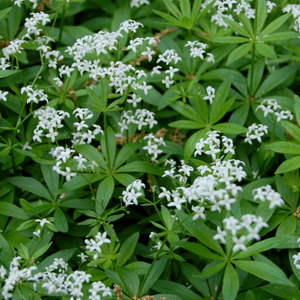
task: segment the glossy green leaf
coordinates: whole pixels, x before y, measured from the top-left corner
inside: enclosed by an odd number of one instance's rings
[[[134,152],[142,146],[143,145],[138,142],[134,143],[129,143],[123,146],[120,151],[116,158],[114,165],[114,169],[116,169],[120,167]]]
[[[282,237],[295,233],[297,225],[297,219],[294,214],[292,214],[289,216],[281,222],[277,229],[276,233],[276,237]]]
[[[204,128],[206,129],[202,129],[196,132],[190,136],[185,145],[184,152],[184,160],[187,161],[188,161],[195,151],[195,146],[199,141],[200,139],[205,137],[207,132],[210,130],[208,129]]]
[[[294,110],[295,112],[298,125],[300,126],[300,100],[299,96],[295,95],[294,96],[295,103],[294,106]]]
[[[225,267],[227,263],[226,261],[215,261],[217,260],[213,261],[213,262],[206,266],[202,273],[201,272],[200,278],[205,279],[206,279],[216,274],[225,268]],[[198,275],[194,277],[198,277],[200,275]]]
[[[0,21],[2,19],[11,11],[12,7],[7,7],[9,8],[6,8],[0,11]]]
[[[288,279],[284,273],[284,272],[265,263],[257,261],[245,261],[239,260],[237,261],[233,261],[233,263],[241,269],[262,279],[268,281],[272,283],[282,284],[286,285],[293,286],[293,285]]]
[[[185,17],[190,18],[191,16],[191,7],[190,0],[180,0],[179,2],[181,13],[182,11],[183,17]]]
[[[177,121],[169,123],[169,126],[174,128],[189,129],[199,129],[205,127],[202,122],[199,123],[194,121],[186,120],[181,120]]]
[[[211,41],[215,43],[223,43],[230,44],[245,43],[249,42],[249,38],[240,37],[228,36],[224,36],[222,37],[214,37],[210,38],[210,42]]]
[[[293,138],[295,138],[299,143],[300,141],[300,128],[294,124],[290,122],[285,120],[281,120],[281,123],[286,130],[290,133]]]
[[[115,186],[115,182],[113,176],[109,176],[102,181],[101,182],[98,187],[96,197],[96,211],[98,211],[99,212],[104,210],[107,206],[112,196]]]
[[[146,162],[140,161],[136,161],[127,164],[119,168],[115,173],[138,172],[148,173],[160,176],[163,174],[162,170],[159,168],[155,167],[150,164]]]
[[[290,286],[288,286],[280,284],[271,284],[264,286],[261,288],[265,291],[269,292],[269,293],[278,297],[280,297],[280,299],[287,299],[300,300],[300,292],[298,288]]]
[[[276,41],[292,39],[299,38],[299,33],[290,31],[285,31],[287,32],[283,32],[275,33],[270,35],[264,36],[266,37],[259,38],[259,41],[267,42]]]
[[[258,3],[257,20],[257,24],[256,33],[260,32],[263,27],[264,24],[267,17],[267,9],[266,0],[260,0]]]
[[[236,32],[237,32],[241,35],[245,36],[249,38],[251,37],[251,34],[242,26],[238,23],[233,20],[232,20],[227,17],[224,17],[222,18],[224,22]]]
[[[295,156],[297,157],[294,157],[285,161],[279,166],[275,172],[275,174],[280,174],[288,172],[299,169],[300,167],[300,156]]]

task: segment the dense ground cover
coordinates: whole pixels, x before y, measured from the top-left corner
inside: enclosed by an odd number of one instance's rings
[[[0,299],[120,299],[177,300],[220,299],[300,299],[299,231],[300,141],[299,54],[300,6],[296,1],[172,0],[6,0],[0,2],[0,196]]]

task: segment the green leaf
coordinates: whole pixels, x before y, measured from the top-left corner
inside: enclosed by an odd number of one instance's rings
[[[118,155],[117,156],[114,164],[114,168],[115,170],[119,168],[128,158],[130,158],[133,153],[143,145],[138,142],[134,142],[136,143],[129,143],[122,147]]]
[[[226,64],[226,66],[230,65],[231,64],[239,59],[243,57],[251,50],[253,43],[249,43],[242,45],[237,48],[231,52],[231,53],[228,57]]]
[[[91,145],[85,144],[84,145],[80,145],[76,146],[76,150],[79,154],[80,153],[86,158],[92,162],[93,161],[94,161],[102,168],[107,171],[108,171],[107,163],[106,163],[101,154],[96,148]]]
[[[274,41],[286,40],[290,39],[299,38],[299,33],[288,31],[284,32],[281,32],[270,35],[260,38],[259,37],[259,41],[269,42]]]
[[[293,287],[280,284],[271,284],[261,287],[264,290],[268,292],[273,295],[280,297],[280,299],[287,299],[300,300],[300,292],[298,288]]]
[[[184,120],[181,120],[177,121],[169,123],[169,126],[174,128],[187,129],[199,129],[205,127],[202,123],[195,122],[195,121]]]
[[[59,175],[58,173],[53,171],[53,169],[51,165],[47,165],[43,164],[41,166],[41,170],[46,183],[49,190],[54,199],[58,196],[57,195],[59,187]]]
[[[115,182],[113,176],[109,176],[102,181],[101,182],[98,187],[96,197],[96,211],[99,212],[103,212],[103,211],[107,206],[112,196],[115,186]]]
[[[165,226],[168,230],[171,230],[172,228],[173,221],[172,216],[170,212],[166,207],[162,205],[161,207],[161,211],[163,220],[163,222]]]
[[[293,286],[293,285],[288,279],[284,273],[284,272],[265,263],[257,261],[244,261],[241,260],[237,261],[233,261],[233,263],[241,269],[260,278],[264,280],[266,280],[272,283],[282,284],[286,285]]]
[[[202,118],[194,108],[188,104],[181,101],[176,101],[172,102],[168,102],[169,107],[170,106],[179,113],[184,116],[193,121],[194,121],[203,127],[207,126],[206,125],[206,124]]]
[[[220,123],[215,125],[214,126],[213,124],[212,129],[217,130],[224,134],[237,134],[246,133],[248,129],[240,125],[232,123]]]
[[[219,118],[220,113],[222,113],[222,107],[226,100],[230,89],[231,83],[231,79],[229,78],[225,80],[224,80],[222,84],[219,87],[216,92],[215,97],[212,104],[210,114],[210,120],[211,124],[214,124]]]
[[[189,0],[180,0],[179,3],[181,11],[184,17],[190,18],[191,16],[191,5]]]
[[[146,278],[146,280],[141,284],[138,295],[145,295],[148,290],[153,287],[153,286],[163,272],[167,264],[168,260],[166,256],[164,256],[154,263],[154,265],[150,272]]]
[[[195,254],[203,258],[210,260],[221,260],[224,259],[220,256],[210,251],[210,250],[203,246],[197,243],[194,243],[182,241],[177,244],[190,252]]]
[[[276,249],[276,247],[285,241],[290,239],[291,238],[281,237],[273,237],[262,241],[257,242],[253,245],[249,246],[246,251],[239,252],[238,254],[233,255],[234,260],[235,259],[239,259],[249,257],[255,254],[259,253],[272,249]]]
[[[275,174],[279,174],[288,172],[299,169],[300,167],[300,156],[295,156],[297,157],[294,157],[285,161],[279,166],[275,172]]]
[[[195,23],[200,21],[210,10],[213,6],[215,4],[216,0],[212,0],[209,4],[206,5],[204,9],[202,9],[198,17],[195,21]]]
[[[257,50],[259,54],[263,56],[271,59],[275,59],[277,58],[276,53],[272,47],[266,44],[260,43],[261,42],[256,42],[255,44],[256,50]]]
[[[267,11],[266,0],[260,0],[258,3],[257,20],[257,24],[256,33],[259,33],[261,30],[265,22],[267,15]]]
[[[175,282],[164,280],[159,280],[154,284],[155,285],[151,288],[161,293],[165,293],[170,294],[172,293],[184,299],[202,300],[203,298],[198,295],[197,294],[186,287],[185,286]]]
[[[259,38],[271,33],[272,32],[273,32],[283,25],[289,18],[291,15],[291,13],[287,13],[289,14],[285,14],[279,17],[273,21],[259,34]]]
[[[254,98],[258,98],[275,88],[285,81],[286,79],[297,71],[298,67],[297,65],[288,65],[278,70],[273,71],[263,82],[257,91]]]
[[[24,190],[48,200],[53,200],[49,192],[48,191],[40,182],[33,178],[20,176],[13,176],[15,177],[7,178],[7,179],[10,183],[14,185],[23,190]]]
[[[13,247],[9,244],[2,234],[0,234],[0,260],[3,264],[5,266],[8,268],[9,268],[9,264],[10,264],[14,256],[14,251]]]
[[[205,245],[220,254],[221,254],[221,256],[225,255],[223,249],[217,241],[213,239],[214,235],[210,229],[203,222],[198,219],[197,220],[193,220],[190,218],[183,223],[184,227],[195,237]],[[181,222],[185,219],[189,216],[181,211],[177,210],[177,214]]]
[[[297,219],[294,214],[292,214],[282,221],[278,227],[276,233],[276,237],[282,237],[295,233],[297,225]]]
[[[213,261],[213,262],[206,266],[202,273],[201,272],[200,278],[204,279],[204,278],[206,279],[210,277],[224,269],[227,263],[226,261]],[[200,275],[198,275],[194,277],[198,277]]]
[[[126,4],[122,6],[121,6],[115,10],[113,15],[113,19],[111,23],[111,31],[115,31],[119,30],[119,26],[122,22],[130,19],[131,10],[130,5]]]
[[[0,11],[0,20],[1,20],[11,11],[12,7],[9,7]]]
[[[105,156],[107,161],[109,161],[111,166],[113,166],[115,158],[116,148],[116,138],[114,130],[110,127],[109,127],[104,131],[104,135],[101,136],[101,144],[104,155]]]
[[[222,18],[224,22],[236,32],[237,32],[241,35],[246,36],[249,38],[251,37],[251,34],[243,27],[238,23],[233,20],[232,20],[227,17],[224,17]]]
[[[21,70],[0,70],[0,78],[2,78],[15,74],[19,72],[21,72]]]
[[[219,43],[233,44],[240,43],[245,43],[249,42],[249,38],[238,37],[230,36],[223,36],[221,37],[212,37],[208,39],[212,42]]]
[[[43,246],[33,253],[32,257],[35,259],[39,258],[41,256],[49,249],[52,244],[52,243],[53,242],[49,243]]]
[[[174,3],[169,0],[163,0],[163,1],[167,8],[171,13],[173,16],[179,20],[181,20],[182,16],[182,15],[179,9]]]
[[[149,263],[144,262],[140,261],[137,261],[126,265],[125,268],[127,268],[131,269],[136,273],[139,275],[145,275],[147,273],[151,266],[151,264]]]
[[[194,21],[196,20],[197,16],[199,13],[201,8],[202,0],[195,0],[193,4],[191,15],[192,20]]]
[[[197,267],[191,264],[187,263],[183,263],[179,265],[185,277],[193,286],[194,287],[206,297],[210,296],[210,293],[207,282],[200,279],[201,274]]]
[[[295,95],[294,96],[295,103],[294,106],[294,110],[295,112],[298,125],[300,126],[300,100],[299,96]]]
[[[115,179],[116,180],[124,186],[126,187],[134,181],[137,179],[133,176],[127,173],[121,173],[119,174],[115,174],[113,175]]]
[[[63,200],[59,202],[59,206],[69,208],[90,209],[94,209],[95,207],[95,203],[93,200],[89,199],[63,199]]]
[[[54,217],[54,222],[58,230],[65,233],[68,232],[69,228],[69,226],[65,213],[58,207],[55,208]]]
[[[177,19],[170,15],[166,13],[156,10],[153,9],[153,12],[166,20],[179,27],[181,27],[181,22]]]
[[[290,142],[283,141],[281,142],[277,142],[270,144],[265,145],[265,149],[266,148],[273,151],[278,153],[289,154],[296,154],[300,155],[300,145]]]
[[[117,260],[117,266],[122,266],[126,263],[133,253],[138,241],[139,237],[139,232],[136,232],[127,239],[126,240],[122,245],[119,251],[120,255],[118,259]]]
[[[157,167],[155,167],[146,162],[140,161],[136,161],[127,164],[121,167],[117,170],[116,169],[116,173],[136,172],[140,172],[153,174],[156,175],[161,176],[163,173],[161,169]]]
[[[0,202],[0,215],[2,215],[12,217],[19,219],[23,219],[25,220],[29,218],[29,217],[22,209],[15,205],[11,203],[7,202]]]
[[[230,300],[235,299],[239,289],[239,278],[237,273],[235,269],[230,262],[229,264],[228,262],[225,272],[223,282],[223,289],[222,287],[223,299],[226,300]]]
[[[281,120],[281,123],[283,126],[292,136],[294,138],[298,141],[300,142],[300,128],[292,123],[288,121],[284,120]]]

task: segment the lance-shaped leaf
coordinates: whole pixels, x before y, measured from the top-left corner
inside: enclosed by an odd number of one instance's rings
[[[223,282],[223,289],[222,287],[223,299],[226,300],[230,300],[235,299],[239,289],[239,278],[237,273],[235,269],[230,262],[229,264],[228,262],[225,272]]]
[[[239,59],[243,57],[251,50],[253,43],[249,43],[242,45],[237,48],[233,51],[231,53],[228,58],[226,65],[229,65]]]

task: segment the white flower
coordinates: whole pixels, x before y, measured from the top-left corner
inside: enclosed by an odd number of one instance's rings
[[[7,101],[6,94],[7,96],[8,92],[4,92],[0,90],[0,100]]]
[[[195,220],[199,218],[199,217],[203,219],[204,220],[206,220],[206,217],[204,213],[203,213],[205,209],[206,208],[197,206],[196,207],[192,206],[192,209],[195,213],[194,217],[193,215],[193,220]]]
[[[41,227],[43,228],[45,224],[51,224],[51,222],[44,218],[45,219],[36,219],[35,222],[39,222]]]

